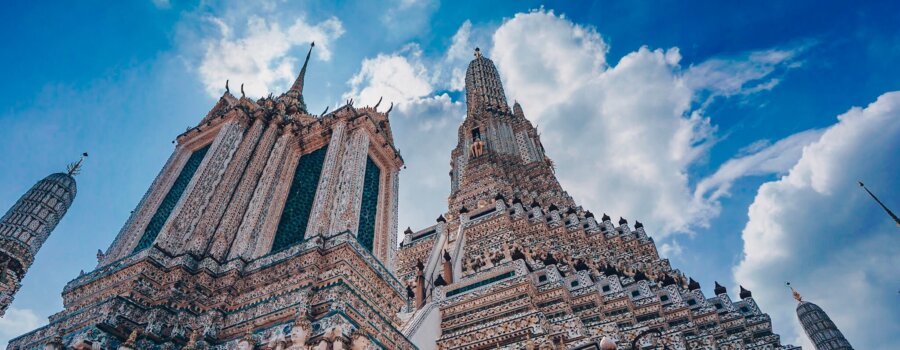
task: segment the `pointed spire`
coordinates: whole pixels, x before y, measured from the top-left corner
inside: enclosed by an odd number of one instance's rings
[[[715,280],[715,285],[714,292],[716,295],[725,294],[727,291],[725,287],[721,285],[716,281]]]
[[[792,287],[790,282],[786,282],[786,285],[791,289],[793,298],[799,302],[803,302],[802,297],[798,291],[797,291]]]
[[[295,91],[299,94],[303,94],[302,93],[304,87],[304,83],[305,75],[312,50],[315,45],[313,41],[310,46],[309,50],[306,56],[304,63],[296,80],[289,91]]]
[[[88,153],[85,152],[77,162],[69,164],[67,167],[67,172],[69,176],[73,176],[78,175],[81,169],[82,163],[85,158],[88,157]]]
[[[870,191],[868,189],[860,180],[859,184],[883,209],[888,215],[892,217],[898,227],[900,227],[900,218],[896,215],[883,203]]]
[[[741,299],[744,299],[752,297],[752,292],[742,286],[738,286],[740,287],[740,293],[739,295]]]
[[[689,279],[688,289],[691,290],[696,290],[701,288],[700,284],[692,278]]]

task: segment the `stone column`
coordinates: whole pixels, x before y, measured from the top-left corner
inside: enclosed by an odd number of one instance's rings
[[[242,122],[232,120],[223,125],[219,131],[210,149],[175,208],[166,223],[161,230],[156,240],[162,248],[172,253],[180,253],[187,237],[185,236],[199,220],[200,215],[205,209],[214,192],[214,188],[224,174],[226,167],[242,138],[245,127]]]
[[[418,309],[422,308],[424,306],[425,294],[425,285],[424,270],[424,266],[421,260],[419,260],[417,265],[415,293],[415,308]]]
[[[187,249],[189,253],[200,255],[205,253],[214,233],[215,227],[226,209],[242,176],[263,132],[265,124],[259,117],[253,123],[241,142],[228,165],[224,175],[215,190],[215,194],[210,201],[192,232],[186,234],[190,239]]]
[[[443,271],[443,275],[448,285],[453,283],[454,279],[453,274],[452,260],[450,254],[444,249],[443,256],[443,263],[442,267]]]
[[[269,123],[263,135],[254,150],[252,158],[246,168],[238,186],[235,190],[229,203],[219,222],[213,224],[214,236],[209,246],[209,255],[218,260],[222,260],[226,257],[231,243],[235,238],[244,213],[247,209],[250,203],[252,195],[257,187],[269,159],[277,153],[272,150],[277,140],[284,137],[274,118]]]
[[[342,121],[336,123],[332,128],[332,132],[330,141],[317,189],[306,232],[306,238],[321,234],[324,235],[329,223],[330,210],[329,205],[333,196],[335,179],[340,156],[342,152],[345,135],[346,123]]]
[[[246,212],[236,214],[243,216],[235,239],[231,242],[228,260],[240,257],[249,259],[255,250],[255,245],[259,228],[262,224],[263,218],[270,203],[271,196],[281,172],[285,170],[285,157],[295,137],[294,133],[286,132],[281,135],[275,144],[252,196]]]
[[[331,221],[328,232],[330,234],[348,230],[356,234],[359,218],[367,156],[368,156],[369,136],[364,128],[359,128],[353,132],[349,142],[345,146],[341,161],[334,199],[331,205]]]

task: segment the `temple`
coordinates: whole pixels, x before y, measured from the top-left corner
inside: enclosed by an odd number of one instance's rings
[[[796,311],[799,320],[805,332],[810,340],[813,344],[816,350],[851,350],[853,349],[849,342],[823,309],[816,304],[803,300],[802,296],[795,290],[791,287],[792,293],[794,298],[798,303]]]
[[[49,324],[10,341],[9,349],[332,349],[359,348],[412,349],[416,347],[399,331],[402,323],[397,314],[407,302],[405,287],[391,274],[397,243],[397,174],[404,162],[395,148],[387,111],[347,104],[325,115],[309,115],[303,98],[304,76],[310,55],[292,87],[281,95],[254,99],[233,96],[228,88],[200,123],[177,136],[175,150],[108,249],[98,257],[97,268],[69,282],[62,291],[64,310],[50,317]]]
[[[25,274],[34,261],[35,255],[71,206],[78,190],[74,177],[80,171],[81,165],[88,153],[84,153],[80,160],[69,165],[67,173],[54,173],[39,181],[16,202],[0,220],[0,318],[4,315],[20,286]]]
[[[458,145],[451,153],[451,188],[447,212],[437,215],[436,225],[418,230],[407,229],[399,250],[395,273],[408,289],[414,311],[404,314],[403,333],[421,349],[630,349],[658,348],[681,349],[789,349],[795,347],[781,344],[778,335],[772,333],[770,317],[761,310],[749,291],[741,287],[738,300],[732,300],[725,287],[716,283],[713,296],[705,296],[699,284],[660,258],[653,240],[639,221],[630,224],[624,217],[614,221],[606,214],[599,217],[578,205],[556,180],[553,162],[546,156],[539,135],[518,103],[509,108],[498,71],[493,62],[478,49],[466,72],[467,117],[458,130]]]
[[[669,349],[793,349],[772,332],[770,317],[761,311],[749,290],[742,288],[736,301],[717,282],[712,296],[705,296],[699,285],[659,257],[653,240],[640,222],[595,215],[582,207],[561,187],[538,134],[518,103],[509,106],[496,65],[477,49],[466,73],[467,117],[458,129],[458,145],[451,151],[450,192],[447,212],[437,213],[434,226],[405,230],[398,248],[397,211],[398,173],[404,161],[394,146],[388,110],[346,104],[324,115],[310,115],[302,96],[309,54],[294,85],[286,93],[254,100],[226,92],[199,123],[178,136],[174,152],[109,248],[100,256],[96,269],[69,282],[63,291],[64,310],[50,317],[50,324],[12,340],[9,349],[317,349],[637,349],[665,347]]]

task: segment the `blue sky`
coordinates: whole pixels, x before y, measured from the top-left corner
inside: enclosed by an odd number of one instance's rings
[[[60,290],[81,271],[94,268],[97,248],[105,250],[171,152],[173,137],[205,116],[230,79],[233,92],[244,82],[251,97],[283,92],[294,78],[310,41],[316,41],[304,97],[312,114],[354,97],[358,104],[373,104],[381,96],[397,105],[392,115],[395,137],[409,167],[401,173],[400,226],[425,227],[445,208],[449,185],[447,162],[465,108],[459,79],[476,45],[498,64],[509,98],[522,102],[526,116],[538,125],[563,185],[587,210],[643,221],[673,265],[701,282],[709,295],[716,279],[734,291],[739,283],[752,290],[785,342],[804,344],[783,282],[790,279],[806,296],[826,309],[858,348],[887,349],[900,346],[900,305],[897,301],[900,232],[855,184],[861,178],[892,208],[900,211],[900,181],[896,175],[900,142],[900,94],[900,45],[899,4],[804,1],[735,4],[720,2],[413,2],[189,2],[157,0],[140,2],[10,3],[0,15],[0,26],[7,34],[0,56],[4,84],[0,88],[0,208],[7,208],[36,181],[88,151],[91,155],[78,179],[79,192],[74,205],[38,255],[6,319],[0,319],[0,343],[37,326],[62,308]]]

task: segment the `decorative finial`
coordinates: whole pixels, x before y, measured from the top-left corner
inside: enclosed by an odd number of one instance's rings
[[[793,298],[799,302],[803,302],[801,294],[798,292],[792,287],[790,282],[786,282],[786,285],[791,289]]]
[[[900,218],[896,215],[883,203],[870,191],[868,189],[861,181],[858,181],[859,185],[872,197],[895,222],[898,227],[900,227]]]
[[[246,97],[245,96],[244,88],[244,84],[242,83],[240,87],[241,95],[242,98]]]
[[[374,106],[373,109],[377,110],[378,107],[382,101],[383,97],[384,96],[381,96],[378,101]]]
[[[298,94],[302,94],[305,79],[305,75],[310,57],[312,49],[315,45],[313,41],[311,44],[303,65],[299,74],[297,78],[289,91],[294,91]]]
[[[229,82],[229,80],[226,80],[226,86],[225,84],[226,92],[226,93],[230,93]]]
[[[195,350],[197,347],[197,343],[199,336],[199,334],[198,329],[195,329],[190,333],[188,342],[182,350]]]
[[[139,330],[137,329],[133,329],[126,340],[123,344],[124,345],[128,347],[132,347],[136,344],[137,338],[139,334]]]
[[[476,58],[478,58],[482,57],[482,55],[480,51],[480,48],[478,47],[475,48],[475,52],[474,54]]]
[[[83,160],[87,157],[88,157],[88,153],[85,152],[77,162],[71,163],[67,165],[67,169],[68,175],[73,176],[78,175],[80,172]]]
[[[391,103],[388,110],[385,113],[386,115],[390,113],[392,110],[393,106],[393,102],[391,102]]]
[[[321,113],[321,116],[324,116],[328,111],[330,107],[331,106],[326,106],[325,110]]]

